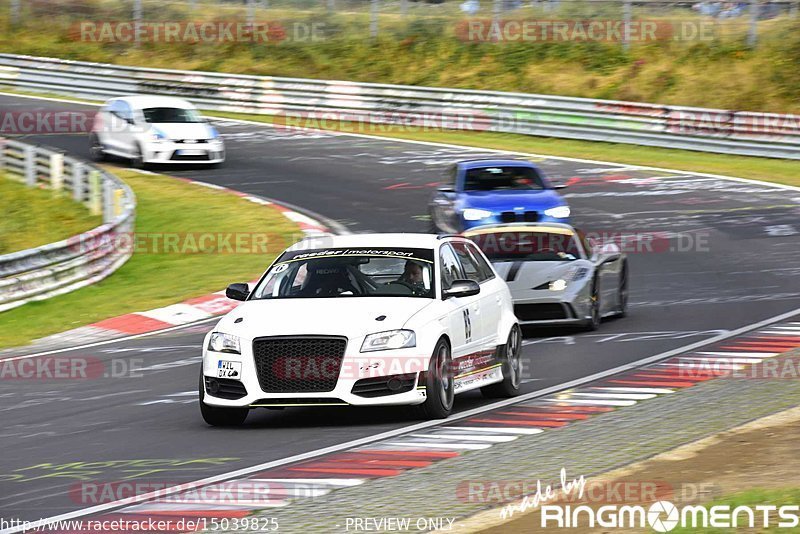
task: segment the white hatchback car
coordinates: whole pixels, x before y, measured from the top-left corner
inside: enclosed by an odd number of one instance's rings
[[[225,147],[219,132],[199,112],[191,103],[177,98],[145,95],[115,98],[107,101],[96,115],[90,138],[90,152],[94,161],[102,161],[108,154],[129,159],[134,167],[142,167],[151,164],[189,163],[218,164],[225,160]]]
[[[487,396],[514,396],[519,392],[521,373],[521,336],[508,287],[475,244],[464,238],[423,234],[364,234],[308,238],[284,251],[250,291],[247,284],[233,284],[226,289],[228,298],[246,301],[221,319],[205,338],[199,387],[200,407],[205,421],[212,425],[241,425],[251,408],[324,405],[419,405],[426,418],[446,418],[452,411],[454,394],[478,388]]]

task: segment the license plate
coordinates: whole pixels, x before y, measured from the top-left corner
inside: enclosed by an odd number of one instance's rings
[[[207,153],[205,151],[201,150],[178,150],[177,153],[178,155],[189,156],[199,156],[204,155]]]
[[[218,362],[218,378],[222,378],[241,379],[241,373],[242,363],[240,362],[220,360]]]

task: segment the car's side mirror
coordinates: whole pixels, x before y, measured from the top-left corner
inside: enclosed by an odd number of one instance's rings
[[[619,258],[621,253],[620,247],[613,243],[607,243],[607,244],[595,246],[593,255],[596,263],[601,264],[613,261]]]
[[[455,297],[467,297],[476,295],[480,293],[480,285],[476,282],[472,280],[455,280],[452,284],[450,288],[443,291],[443,295],[444,299]]]
[[[249,287],[247,283],[235,283],[229,285],[226,290],[226,297],[233,300],[241,301],[245,301],[249,294]]]

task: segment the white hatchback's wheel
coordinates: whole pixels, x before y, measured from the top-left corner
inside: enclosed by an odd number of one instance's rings
[[[522,338],[521,331],[518,325],[514,325],[509,334],[506,344],[502,349],[502,358],[503,380],[504,381],[481,388],[481,392],[484,396],[489,398],[502,397],[512,397],[520,394],[520,389],[522,374],[521,347],[521,342]]]
[[[437,344],[431,357],[426,375],[426,400],[420,407],[423,416],[427,419],[440,419],[448,417],[452,411],[454,400],[454,385],[452,369],[452,361],[450,347],[446,340],[442,337]]]
[[[103,149],[102,143],[101,143],[97,134],[93,133],[90,136],[90,157],[93,161],[98,162],[102,162],[106,160],[106,155]]]
[[[239,426],[243,424],[249,412],[249,408],[223,408],[206,405],[204,401],[205,393],[204,378],[201,370],[199,382],[199,401],[201,414],[205,422],[212,426]]]

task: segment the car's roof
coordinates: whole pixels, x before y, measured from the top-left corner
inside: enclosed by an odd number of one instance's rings
[[[321,249],[319,248],[352,248],[356,247],[395,248],[411,248],[434,249],[442,242],[451,238],[433,234],[411,233],[369,233],[364,234],[330,235],[306,238],[290,247],[288,251]]]
[[[527,232],[550,233],[565,235],[571,235],[576,232],[575,228],[570,225],[562,223],[557,223],[544,222],[540,223],[514,223],[487,225],[477,226],[463,233],[467,237],[496,233],[519,232]]]
[[[151,95],[133,95],[129,96],[117,97],[110,100],[123,100],[127,102],[134,108],[141,109],[155,107],[167,107],[183,109],[195,109],[194,105],[187,101],[179,98],[174,97]]]
[[[518,159],[500,159],[484,158],[482,159],[473,159],[460,161],[458,165],[465,169],[471,169],[502,166],[522,166],[536,168],[536,165],[529,161]]]

